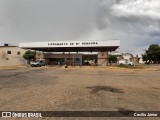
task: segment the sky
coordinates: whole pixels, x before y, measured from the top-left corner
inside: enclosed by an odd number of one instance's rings
[[[7,43],[14,45],[18,45],[18,43],[23,42],[55,41],[80,40],[120,40],[120,47],[116,50],[123,53],[128,52],[134,54],[139,54],[144,53],[150,44],[160,44],[160,0],[0,0],[0,45]]]

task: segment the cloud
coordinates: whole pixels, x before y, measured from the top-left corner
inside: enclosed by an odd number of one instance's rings
[[[75,1],[75,0],[44,0],[22,0],[24,1],[18,0],[7,0],[5,1],[3,0],[3,5],[4,3],[5,7],[2,6],[1,10],[4,15],[3,16],[0,22],[3,23],[3,32],[7,33],[10,37],[8,38],[20,41],[22,40],[25,41],[43,41],[52,40],[71,39],[75,39],[82,35],[89,33],[92,28],[92,25],[95,18],[96,2],[94,2],[82,0]]]
[[[160,8],[160,1],[158,0],[123,0],[119,3],[121,4],[115,4],[112,9],[113,9],[113,14],[117,16],[134,16],[149,17],[153,19],[160,19],[160,12],[159,14]]]
[[[109,5],[109,11],[110,12],[106,11],[108,18],[107,16],[108,23],[109,23],[107,28],[106,33],[111,33],[105,35],[110,38],[112,34],[115,38],[117,38],[121,40],[121,50],[124,51],[135,51],[135,47],[137,49],[146,47],[146,45],[155,44],[160,44],[160,35],[159,37],[160,29],[160,12],[159,14],[160,8],[160,1],[158,0],[122,0],[118,2],[116,1]],[[136,53],[144,51],[140,50]]]
[[[139,50],[137,52],[143,52],[143,50],[147,45],[154,44],[160,44],[160,1],[158,0],[22,0],[0,0],[0,44],[6,42],[16,44],[20,42],[39,41],[44,41],[67,40],[111,40],[118,39],[121,41],[121,45],[119,51],[125,51],[123,52]]]

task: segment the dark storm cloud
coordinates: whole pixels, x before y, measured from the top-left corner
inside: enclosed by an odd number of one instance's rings
[[[7,6],[5,7],[2,6],[3,16],[1,23],[4,23],[4,26],[6,30],[2,32],[8,33],[9,36],[7,38],[16,40],[21,41],[21,40],[26,41],[42,41],[46,40],[65,39],[75,39],[84,34],[90,33],[90,32],[92,28],[93,21],[95,20],[96,14],[95,16],[96,8],[96,0],[95,2],[83,0],[76,0],[78,1],[72,0],[44,0],[7,0],[5,1],[3,0],[3,4]]]
[[[103,39],[107,40],[114,39],[121,39],[121,45],[120,50],[125,51],[131,51],[136,48],[140,51],[144,49],[147,45],[152,44],[160,44],[160,12],[160,0],[0,0],[0,42],[1,44],[5,42],[16,44],[19,42],[36,41],[43,41],[66,40],[86,40],[90,39],[97,40]]]
[[[155,37],[160,37],[160,31],[155,31],[157,32],[152,32],[151,31],[150,36]],[[159,38],[159,40],[160,40],[160,39]]]
[[[118,4],[113,5],[112,10],[112,15],[116,18],[117,22],[116,21],[117,24],[115,28],[124,28],[120,30],[124,33],[127,33],[122,41],[128,43],[126,46],[124,43],[124,47],[131,46],[130,49],[133,47],[134,48],[142,48],[147,46],[145,45],[154,44],[160,44],[160,36],[158,36],[158,35],[160,28],[160,12],[159,14],[160,7],[160,1],[158,0],[133,0],[127,1],[128,0],[123,0]]]

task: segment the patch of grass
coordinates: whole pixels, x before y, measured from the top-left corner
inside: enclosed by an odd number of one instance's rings
[[[124,65],[120,65],[117,67],[123,68],[136,69],[144,69],[144,67],[140,66],[136,66]]]

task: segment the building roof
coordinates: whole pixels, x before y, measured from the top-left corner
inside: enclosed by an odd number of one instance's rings
[[[96,40],[98,41],[92,40],[94,41],[61,41],[57,42],[59,41],[41,42],[35,42],[23,43],[19,43],[19,47],[27,49],[31,49],[40,51],[49,52],[89,52],[106,51],[112,51],[116,50],[119,46],[120,45],[120,41],[118,40],[112,40],[108,41],[104,40]]]
[[[19,47],[17,46],[0,46],[0,47],[4,47],[2,48],[7,47]]]

